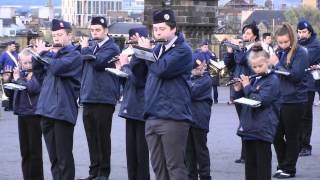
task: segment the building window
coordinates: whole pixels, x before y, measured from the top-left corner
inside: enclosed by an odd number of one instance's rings
[[[91,5],[91,1],[89,1],[88,4],[88,14],[91,14],[91,9],[92,9]]]
[[[110,3],[112,2],[108,1],[107,4],[107,10],[110,11],[111,10],[111,6]]]
[[[93,0],[93,4],[91,8],[92,8],[92,14],[96,14],[95,7],[96,2],[94,1]]]
[[[111,5],[111,11],[114,11],[115,7],[114,9],[114,2],[112,0]]]
[[[96,10],[96,13],[99,14],[100,14],[99,7],[99,2],[101,1],[97,1],[96,4],[96,8],[95,6]]]
[[[80,26],[81,24],[81,16],[79,14],[77,17],[77,22],[78,24],[76,25]]]
[[[77,1],[77,10],[76,14],[79,14],[80,10],[80,3],[81,2]]]
[[[104,0],[102,8],[103,10],[102,14],[107,14],[107,9],[106,5],[107,7],[107,2],[105,1]]]
[[[77,1],[77,14],[82,14],[82,2],[81,1]]]

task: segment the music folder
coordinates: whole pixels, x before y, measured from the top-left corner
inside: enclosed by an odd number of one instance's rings
[[[152,62],[156,62],[156,59],[152,50],[153,49],[149,49],[134,45],[133,44],[133,49],[134,53],[137,58],[144,59]]]
[[[247,98],[244,97],[234,100],[234,102],[242,104],[248,105],[252,107],[259,107],[261,106],[261,102],[259,101],[254,100]]]
[[[5,83],[4,85],[3,83],[3,87],[6,89],[15,90],[20,90],[21,91],[26,89],[26,86],[21,85],[13,83]]]
[[[115,68],[106,68],[105,70],[120,77],[122,77],[127,78],[128,76],[128,74],[119,70]]]
[[[217,68],[217,69],[221,70],[226,67],[225,66],[225,65],[223,61],[219,61],[217,62],[213,60],[212,60],[209,62]]]

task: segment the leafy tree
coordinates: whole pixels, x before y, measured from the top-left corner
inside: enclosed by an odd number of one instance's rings
[[[308,20],[311,24],[314,30],[318,35],[320,32],[320,13],[319,9],[308,7],[299,6],[299,7],[288,9],[285,13],[286,20],[294,27],[296,27],[296,26],[301,19],[303,19]]]

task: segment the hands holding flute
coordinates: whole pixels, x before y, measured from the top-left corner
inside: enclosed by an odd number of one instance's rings
[[[57,52],[63,47],[61,44],[54,44],[50,46],[47,46],[45,41],[44,43],[44,41],[40,39],[36,39],[35,42],[35,46],[33,46],[33,49],[37,52],[35,53],[39,54],[44,51],[51,51],[56,53]]]
[[[249,85],[250,85],[250,80],[249,76],[246,76],[242,74],[241,76],[240,74],[240,78],[235,78],[234,80],[236,81],[233,85],[235,91],[239,91],[243,88],[241,87],[245,87]]]

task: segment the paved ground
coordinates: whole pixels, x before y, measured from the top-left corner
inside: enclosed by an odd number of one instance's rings
[[[228,89],[224,87],[219,89],[220,98],[219,99],[219,104],[213,106],[211,119],[210,132],[208,135],[208,146],[210,150],[211,162],[211,173],[214,180],[240,180],[244,179],[244,165],[235,164],[233,161],[239,157],[240,138],[235,135],[235,133],[238,122],[234,107],[226,104],[228,95]],[[0,111],[0,180],[20,180],[22,177],[20,166],[20,154],[18,141],[17,118],[10,112]],[[297,175],[296,180],[320,180],[320,124],[319,120],[320,114],[319,106],[314,106],[314,129],[312,138],[313,154],[311,157],[303,157],[298,160]],[[112,130],[112,161],[111,180],[127,180],[126,167],[125,144],[125,124],[122,118],[117,117],[118,105],[114,118]],[[74,142],[74,155],[76,167],[76,177],[82,177],[87,175],[88,165],[89,161],[87,144],[84,132],[81,116],[80,116],[75,129]],[[47,154],[46,148],[44,145],[44,167],[45,179],[51,180],[50,165]],[[276,166],[276,159],[273,154],[273,171]],[[79,115],[81,115],[81,110]]]

